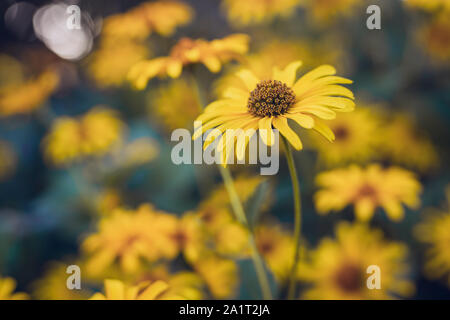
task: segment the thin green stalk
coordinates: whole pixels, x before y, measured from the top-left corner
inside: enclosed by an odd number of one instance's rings
[[[292,267],[289,278],[288,289],[288,299],[294,299],[295,296],[296,278],[297,269],[299,257],[301,236],[301,198],[300,189],[297,172],[295,167],[292,149],[288,141],[282,135],[282,139],[286,154],[287,161],[292,182],[294,203],[294,234],[295,244],[294,259]]]
[[[249,241],[251,253],[251,257],[255,268],[258,279],[262,292],[263,298],[267,300],[272,299],[272,296],[268,279],[267,275],[264,268],[264,264],[262,259],[258,251],[253,233],[249,226],[243,207],[236,190],[234,186],[233,180],[229,169],[219,165],[219,169],[221,174],[227,191],[229,195],[232,208],[235,214],[237,220],[249,231]]]

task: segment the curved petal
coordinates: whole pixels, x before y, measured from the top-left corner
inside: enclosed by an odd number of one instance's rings
[[[260,81],[260,79],[253,74],[254,73],[247,69],[243,69],[245,70],[238,71],[236,74],[244,83],[249,91],[253,91],[256,87],[256,86]]]
[[[333,75],[336,73],[336,69],[330,65],[323,65],[318,67],[307,73],[298,80],[294,85],[292,89],[293,89],[295,93],[299,92],[299,94],[303,94],[302,90],[303,91],[302,87],[314,80],[328,75]]]
[[[265,117],[260,119],[258,123],[259,127],[259,133],[264,143],[268,146],[272,146],[274,142],[274,135],[272,129],[272,117]]]
[[[287,122],[287,118],[283,117],[278,117],[273,119],[273,123],[274,127],[278,129],[280,132],[289,142],[296,150],[298,150],[302,149],[302,143],[300,139],[296,133],[290,128]]]
[[[138,300],[154,300],[169,287],[168,284],[163,281],[159,280],[153,283],[139,295]]]
[[[276,67],[274,68],[273,73],[273,78],[274,80],[278,80],[286,84],[287,86],[292,87],[296,78],[296,74],[298,69],[302,64],[302,62],[300,61],[296,61],[289,64],[282,70],[281,70]]]
[[[300,113],[291,113],[293,114],[288,114],[287,117],[292,119],[295,121],[301,126],[305,128],[310,129],[314,127],[314,122],[315,124],[313,117]]]
[[[319,120],[315,120],[315,123],[313,129],[320,133],[322,135],[328,140],[331,142],[332,142],[335,140],[335,136],[331,129],[322,122]]]

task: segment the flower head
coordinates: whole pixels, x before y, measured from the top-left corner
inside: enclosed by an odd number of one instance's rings
[[[248,45],[249,39],[247,35],[241,34],[234,34],[224,38],[208,41],[201,39],[182,38],[170,51],[169,56],[156,58],[151,60],[145,60],[138,63],[131,69],[128,75],[130,79],[138,89],[144,89],[150,79],[156,76],[169,76],[172,78],[178,78],[182,71],[183,67],[191,64],[202,63],[213,73],[220,71],[222,64],[234,59],[240,59],[242,55],[248,51]]]
[[[246,90],[235,87],[229,87],[224,94],[224,98],[212,103],[205,108],[204,113],[196,119],[203,124],[194,131],[193,139],[200,137],[205,131],[215,128],[206,138],[205,149],[217,138],[217,150],[222,156],[222,164],[226,165],[228,157],[233,146],[237,144],[236,154],[238,159],[243,159],[249,139],[258,130],[264,143],[269,146],[273,145],[275,139],[272,128],[278,129],[294,148],[298,150],[302,149],[302,143],[296,132],[294,132],[288,124],[288,119],[292,120],[302,127],[308,129],[315,129],[330,141],[334,140],[334,134],[325,124],[322,120],[330,120],[336,118],[336,112],[346,112],[354,110],[353,93],[339,84],[348,84],[353,81],[340,77],[334,76],[336,71],[332,66],[326,65],[321,66],[311,71],[296,81],[296,71],[301,65],[301,61],[290,63],[284,70],[274,68],[271,79],[260,80],[249,70],[241,70],[238,75],[246,86]],[[233,137],[226,137],[226,129],[242,129],[240,133]]]
[[[421,27],[418,31],[418,38],[420,42],[426,51],[430,56],[432,58],[439,62],[443,62],[450,63],[450,4],[449,6],[449,11],[445,13],[442,13],[432,18],[430,22]]]
[[[46,157],[53,163],[57,165],[62,165],[67,164],[75,160],[79,160],[89,156],[103,156],[113,148],[116,144],[120,142],[121,135],[124,125],[115,112],[111,110],[101,107],[95,107],[79,119],[68,117],[64,117],[58,118],[52,126],[50,133],[44,138],[44,149]]]
[[[373,164],[364,169],[355,165],[342,169],[337,169],[319,174],[316,179],[317,185],[321,188],[315,195],[315,202],[317,210],[320,214],[324,214],[332,210],[338,211],[343,209],[348,205],[354,205],[356,217],[360,220],[365,221],[370,220],[375,211],[378,207],[382,207],[386,212],[389,218],[395,221],[401,220],[404,215],[403,203],[410,208],[417,208],[420,203],[419,194],[422,188],[420,183],[416,178],[412,172],[396,167],[390,167],[385,169],[378,165]]]
[[[409,270],[405,261],[407,253],[407,247],[402,244],[385,240],[381,231],[371,229],[365,224],[351,224],[343,222],[336,227],[336,239],[325,238],[321,241],[318,248],[307,253],[306,258],[299,267],[298,276],[303,280],[312,285],[304,292],[303,297],[307,299],[345,299],[349,300],[386,299],[393,299],[397,294],[407,296],[413,293],[414,287],[412,283],[404,279]],[[380,289],[369,289],[367,285],[369,275],[367,271],[369,266],[379,266],[381,285]]]

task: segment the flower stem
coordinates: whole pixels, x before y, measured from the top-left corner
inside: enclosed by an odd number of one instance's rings
[[[286,153],[287,161],[292,182],[294,203],[294,233],[295,245],[294,258],[292,267],[289,278],[288,291],[288,299],[293,299],[295,295],[296,277],[297,271],[297,267],[299,258],[301,235],[301,199],[300,188],[298,178],[297,171],[295,167],[292,149],[288,141],[282,136],[283,143]]]
[[[256,272],[261,289],[263,298],[267,300],[272,299],[271,291],[267,275],[264,268],[264,264],[262,259],[258,251],[253,233],[248,223],[243,207],[236,190],[234,186],[233,180],[229,169],[219,165],[219,169],[225,185],[227,191],[229,195],[232,208],[235,214],[237,220],[249,231],[249,241],[251,253],[251,256]]]

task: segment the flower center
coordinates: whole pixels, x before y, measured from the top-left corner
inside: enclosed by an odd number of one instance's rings
[[[352,264],[348,264],[342,266],[335,275],[335,279],[336,285],[344,291],[349,292],[354,292],[359,290],[362,286],[364,278],[363,279],[363,274],[362,269],[357,266]]]
[[[288,112],[288,111],[295,103],[296,98],[293,90],[284,83],[276,80],[264,80],[257,84],[256,88],[250,93],[247,106],[250,113],[257,117],[266,117],[282,115]]]

